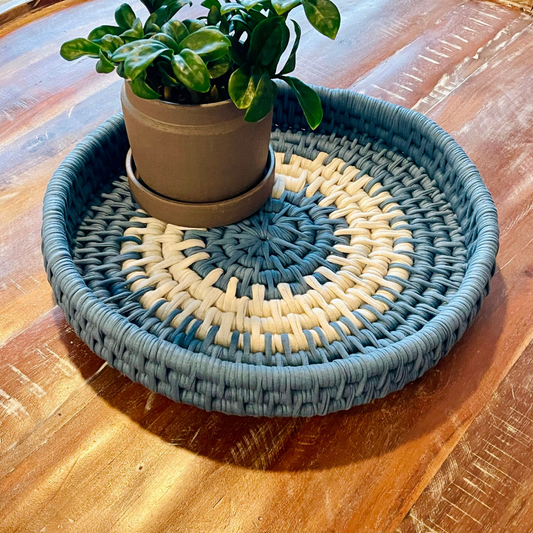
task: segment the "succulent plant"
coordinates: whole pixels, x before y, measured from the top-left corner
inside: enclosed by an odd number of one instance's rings
[[[97,60],[96,70],[101,73],[117,71],[118,75],[130,82],[132,90],[139,97],[185,104],[198,104],[215,102],[231,98],[237,108],[246,110],[245,120],[253,123],[261,120],[272,110],[277,92],[276,78],[282,80],[290,86],[302,108],[310,127],[315,129],[322,121],[322,109],[319,97],[312,88],[290,74],[294,71],[301,34],[299,23],[287,17],[293,9],[302,6],[308,20],[315,29],[334,40],[340,25],[340,15],[336,6],[329,0],[206,0],[201,4],[208,10],[206,15],[197,19],[178,20],[174,17],[184,7],[192,3],[187,0],[141,0],[150,13],[144,24],[128,4],[122,4],[115,12],[115,25],[100,26],[91,31],[87,38],[77,38],[62,44],[61,56],[70,61],[86,55]],[[288,49],[293,29],[292,45],[284,64],[280,66],[281,58]]]

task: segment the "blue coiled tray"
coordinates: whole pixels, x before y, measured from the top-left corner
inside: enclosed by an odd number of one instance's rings
[[[129,193],[124,166],[128,144],[122,117],[113,117],[78,145],[55,172],[45,195],[42,242],[45,264],[56,301],[79,336],[103,359],[133,380],[176,401],[233,414],[261,416],[302,416],[321,415],[373,401],[420,377],[446,355],[472,321],[487,294],[498,247],[497,210],[477,170],[456,142],[435,124],[418,113],[348,91],[318,89],[324,105],[324,120],[319,129],[311,133],[292,94],[281,87],[275,109],[272,145],[276,153],[276,182],[272,197],[258,213],[237,224],[206,230],[170,226],[140,211]]]

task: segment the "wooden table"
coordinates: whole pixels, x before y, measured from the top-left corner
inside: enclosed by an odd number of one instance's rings
[[[310,33],[304,36],[298,74],[309,82],[359,91],[422,111],[449,131],[477,164],[498,205],[501,231],[501,248],[491,292],[475,322],[452,352],[436,368],[400,392],[366,406],[321,418],[297,420],[248,419],[221,415],[174,403],[126,379],[95,356],[77,338],[54,303],[42,265],[39,234],[43,193],[53,170],[80,139],[119,109],[119,79],[96,74],[91,59],[67,65],[58,55],[59,44],[110,20],[119,1],[66,1],[0,26],[0,525],[1,533],[68,531],[91,532],[381,532],[422,533],[531,532],[533,528],[533,413],[531,406],[533,396],[533,260],[533,18],[518,10],[479,0],[340,0],[343,26],[335,43]]]

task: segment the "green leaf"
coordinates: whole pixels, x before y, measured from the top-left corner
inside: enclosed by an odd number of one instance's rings
[[[166,5],[164,5],[155,11],[157,17],[156,20],[156,24],[161,27],[166,23],[180,10],[186,5],[190,5],[193,3],[189,0],[171,0],[166,2]]]
[[[229,58],[225,57],[211,62],[207,65],[210,78],[215,79],[225,74],[229,69],[231,62]]]
[[[209,11],[208,15],[207,16],[207,23],[210,25],[215,26],[220,21],[221,15],[220,9],[215,6],[212,6]]]
[[[205,0],[200,4],[209,10],[207,17],[207,21],[209,25],[215,26],[220,22],[221,18],[221,4],[219,0]]]
[[[265,43],[256,61],[261,65],[266,67],[272,71],[272,75],[274,74],[278,63],[281,56],[285,50],[288,44],[290,36],[289,30],[285,23],[281,23],[277,25],[272,33]]]
[[[161,42],[174,52],[178,53],[180,49],[177,43],[171,37],[164,33],[157,33],[151,38],[160,42]]]
[[[172,68],[171,64],[166,62],[157,62],[157,68],[160,74],[162,79],[163,85],[172,87],[180,85],[179,81],[175,77]]]
[[[266,71],[262,76],[257,86],[254,97],[244,117],[247,122],[258,122],[267,116],[272,109],[273,108],[277,93],[277,86],[270,78],[269,74]]]
[[[165,53],[168,49],[165,45],[163,48],[158,45],[163,44],[151,39],[150,42],[137,47],[128,54],[124,63],[124,71],[127,78],[131,80],[135,79],[148,68],[156,58]]]
[[[262,73],[255,67],[251,67],[247,64],[234,71],[230,78],[228,85],[228,90],[230,97],[238,109],[245,109],[249,107],[255,95],[256,89]]]
[[[230,23],[228,19],[228,18],[222,16],[218,27],[220,31],[226,35],[230,34]]]
[[[190,34],[197,31],[205,27],[207,23],[203,20],[197,19],[185,19],[183,22],[187,28]]]
[[[243,32],[245,31],[251,34],[253,30],[251,25],[240,15],[242,14],[239,14],[231,16],[231,22],[235,31],[238,32],[238,31]]]
[[[154,11],[153,4],[152,0],[141,0],[142,3],[151,14]]]
[[[100,39],[98,45],[104,50],[110,54],[113,54],[118,48],[124,44],[123,40],[119,37],[115,35],[106,35]]]
[[[87,56],[98,57],[100,49],[98,45],[87,39],[82,38],[79,38],[66,42],[61,46],[60,53],[63,58],[69,61],[71,61],[83,56]]]
[[[295,31],[296,36],[288,59],[285,65],[280,74],[282,75],[287,74],[293,72],[296,66],[296,54],[298,49],[301,36],[301,29],[298,23],[293,20]]]
[[[126,77],[124,71],[124,63],[122,62],[117,64],[117,73],[120,77],[125,79]]]
[[[141,1],[148,10],[151,14],[165,3],[165,0],[141,0]]]
[[[150,39],[142,39],[140,40],[125,44],[118,48],[113,54],[111,58],[114,62],[124,61],[130,52],[140,46],[147,44],[152,44],[158,46],[162,49],[168,49],[164,44],[154,40]]]
[[[289,36],[288,30],[282,17],[270,17],[259,23],[253,30],[250,41],[250,46],[248,52],[248,61],[251,63],[258,63],[264,66],[270,65],[275,58],[280,56],[287,45]]]
[[[274,9],[278,15],[282,15],[287,12],[300,5],[302,0],[272,0],[272,5]]]
[[[174,6],[174,5],[179,6],[178,10],[186,6],[192,6],[193,4],[192,0],[167,0],[166,3],[169,7]]]
[[[219,0],[205,0],[200,4],[204,7],[208,9],[209,9],[214,6],[215,7],[217,7],[220,11],[221,5],[221,4]]]
[[[264,2],[264,0],[240,0],[239,3],[243,5],[246,9],[246,10],[250,10],[260,4]]]
[[[131,90],[132,88],[133,93],[141,98],[148,99],[160,99],[160,94],[152,89],[145,81],[145,72],[134,80],[130,82]]]
[[[157,33],[160,31],[160,27],[156,24],[157,17],[157,13],[152,13],[148,18],[145,23],[144,26],[144,34],[146,35],[152,33]]]
[[[189,33],[187,28],[181,21],[173,20],[175,21],[170,21],[163,25],[161,29],[163,33],[164,33],[171,37],[175,42],[179,44]]]
[[[221,14],[224,15],[231,12],[241,10],[245,10],[246,8],[242,5],[238,3],[232,2],[223,5],[220,10]]]
[[[133,23],[132,28],[125,31],[120,35],[125,41],[131,41],[144,38],[144,32],[142,23],[140,19],[136,18]]]
[[[202,58],[192,50],[186,49],[175,55],[171,60],[172,68],[177,79],[188,88],[194,91],[204,93],[209,91],[211,86],[208,70]]]
[[[113,63],[108,59],[102,50],[100,50],[99,55],[99,60],[96,65],[96,71],[99,73],[109,73],[113,71],[115,67]]]
[[[119,27],[124,29],[124,30],[132,28],[133,25],[136,18],[136,16],[133,10],[128,4],[124,3],[115,11],[115,20]]]
[[[335,39],[340,26],[341,19],[339,11],[335,4],[329,0],[302,0],[302,2],[306,16],[312,26],[324,35],[332,39]]]
[[[241,42],[233,36],[231,35],[227,37],[230,39],[231,45],[229,51],[229,55],[236,64],[240,66],[246,62],[247,54],[246,48]]]
[[[323,117],[323,111],[320,98],[314,90],[296,78],[285,76],[281,78],[289,85],[296,96],[299,103],[303,111],[309,125],[313,130],[316,129],[321,122]]]
[[[124,30],[118,26],[104,25],[96,28],[91,31],[87,38],[87,39],[92,41],[103,38],[104,36],[109,34],[112,35],[120,35]]]
[[[264,14],[257,10],[262,6],[258,6],[258,7],[246,12],[245,15],[247,19],[248,20],[249,20],[253,27],[261,22],[267,18]]]
[[[190,49],[201,57],[205,61],[210,61],[221,58],[227,54],[230,44],[230,40],[218,30],[214,28],[203,28],[193,33],[184,38],[180,44],[181,49]]]

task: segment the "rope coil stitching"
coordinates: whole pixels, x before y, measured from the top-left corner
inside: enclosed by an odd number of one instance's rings
[[[420,114],[349,91],[318,90],[324,105],[324,122],[316,132],[310,132],[292,94],[281,86],[274,115],[272,142],[276,155],[276,182],[272,197],[258,213],[239,223],[213,230],[180,228],[150,217],[136,207],[124,177],[124,160],[128,145],[121,116],[112,118],[76,147],[54,174],[45,197],[43,227],[43,255],[55,298],[79,336],[99,355],[130,378],[175,400],[229,413],[265,416],[310,416],[345,409],[384,396],[422,375],[450,350],[473,319],[488,291],[498,247],[498,230],[495,206],[474,165],[450,136]]]

